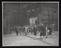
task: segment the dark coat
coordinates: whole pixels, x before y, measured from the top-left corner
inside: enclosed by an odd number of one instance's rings
[[[40,36],[43,36],[41,35],[45,36],[46,34],[46,30],[44,26],[38,26],[38,29],[40,33]]]
[[[19,29],[15,28],[15,31],[18,36],[18,30]]]
[[[52,29],[51,28],[47,28],[51,31],[49,31],[49,35],[53,34],[52,33]]]
[[[35,26],[33,29],[34,35],[36,35],[37,29]]]

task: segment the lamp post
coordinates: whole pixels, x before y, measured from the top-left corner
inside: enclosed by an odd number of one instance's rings
[[[49,13],[49,6],[48,8],[48,28],[50,24]]]

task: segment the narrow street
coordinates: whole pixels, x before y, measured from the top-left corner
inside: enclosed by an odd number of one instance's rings
[[[29,35],[25,36],[21,35],[23,36],[18,35],[17,37],[15,33],[14,33],[10,35],[7,35],[3,37],[3,46],[58,46],[59,42],[58,38],[59,36],[58,32],[54,33],[52,35],[48,36],[47,40],[46,38],[43,38],[43,39],[38,36]]]

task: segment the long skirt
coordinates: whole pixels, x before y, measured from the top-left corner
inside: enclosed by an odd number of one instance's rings
[[[44,31],[40,31],[40,36],[45,36],[46,34],[46,32]]]
[[[37,32],[35,29],[34,34],[35,35],[37,35],[36,31]]]
[[[18,31],[16,31],[16,35],[18,36]]]

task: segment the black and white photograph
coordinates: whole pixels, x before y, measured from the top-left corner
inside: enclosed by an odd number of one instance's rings
[[[10,1],[6,2],[2,2],[2,46],[59,46],[59,2],[55,1],[57,2],[11,2],[13,1],[9,2]]]

